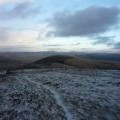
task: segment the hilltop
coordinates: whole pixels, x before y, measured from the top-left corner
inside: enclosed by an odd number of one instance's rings
[[[24,67],[27,68],[34,68],[32,69],[37,68],[75,68],[90,69],[120,69],[120,63],[118,62],[113,62],[96,60],[85,58],[81,57],[81,58],[65,55],[51,55],[53,56],[46,57],[34,62],[29,64]]]

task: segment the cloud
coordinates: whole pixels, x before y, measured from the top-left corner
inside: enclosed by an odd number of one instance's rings
[[[116,49],[120,49],[120,42],[118,42],[114,44],[113,48]]]
[[[32,29],[27,28],[29,29],[26,28],[24,31],[24,29],[20,30],[16,30],[11,28],[5,27],[0,27],[0,51],[37,51],[42,50],[42,44],[41,40],[38,40],[38,39],[40,35],[43,36],[44,36],[44,35],[46,31],[46,26],[41,24],[37,24],[39,25],[36,25],[32,27],[30,28]]]
[[[48,45],[50,44],[44,45],[46,47],[58,47],[63,45],[53,44]]]
[[[9,41],[12,39],[14,39],[15,33],[16,32],[14,32],[9,29],[4,27],[0,27],[0,43],[4,42],[5,44],[8,40]]]
[[[57,36],[61,36],[65,37],[74,36],[87,36],[99,34],[105,32],[118,23],[119,16],[120,10],[118,8],[114,7],[109,8],[94,6],[93,6],[86,8],[87,9],[77,11],[72,13],[68,12],[66,12],[56,13],[50,21],[50,25],[54,27],[55,30],[52,32]]]
[[[27,30],[29,31],[25,30],[27,31],[15,31],[11,29],[7,28],[0,28],[0,47],[3,46],[8,45],[6,46],[17,45],[28,45],[28,46],[32,44],[38,44],[37,39],[39,35],[39,32],[37,31],[33,31]]]
[[[0,30],[0,51],[32,51],[40,49],[40,43],[36,40],[39,34],[39,32],[35,31],[12,31],[12,30],[10,31],[5,29],[1,29],[3,30]]]
[[[120,50],[120,42],[115,41],[115,37],[117,36],[97,36],[99,37],[94,37],[95,42],[93,42],[93,45],[97,45],[100,44],[105,45],[115,50],[116,48],[116,50]]]
[[[6,41],[8,38],[8,33],[9,35],[8,31],[3,28],[0,28],[0,41]]]
[[[101,44],[109,46],[113,45],[114,41],[114,38],[117,36],[97,36],[99,37],[94,37],[95,42],[93,43],[94,45]]]
[[[18,3],[16,6],[9,10],[4,9],[0,9],[0,19],[3,20],[13,19],[20,18],[21,19],[26,18],[31,16],[36,15],[38,14],[40,9],[38,9],[40,8],[35,6],[30,2],[21,2],[23,3]]]
[[[42,47],[41,46],[37,46],[33,44],[34,45],[28,45],[30,46],[26,45],[5,45],[0,47],[0,52],[35,52],[41,50]]]

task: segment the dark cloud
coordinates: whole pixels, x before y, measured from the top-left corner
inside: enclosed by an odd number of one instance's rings
[[[44,45],[42,46],[49,47],[58,47],[63,45],[54,44],[50,44],[52,45]]]
[[[68,46],[78,46],[82,44],[80,43],[73,43],[71,44],[66,44],[68,45],[64,44],[50,44],[44,45],[42,46],[51,47],[55,47]]]
[[[67,36],[65,37],[74,36],[85,36],[94,35],[105,32],[106,31],[110,29],[110,28],[118,23],[118,17],[120,10],[118,8],[114,7],[108,8],[103,7],[99,7],[91,6],[93,7],[89,7],[83,10],[80,10],[73,13],[65,12],[60,13],[56,13],[52,19],[51,18],[50,23],[55,29],[55,31],[53,33],[57,36]]]
[[[109,46],[113,45],[114,41],[114,40],[116,36],[99,36],[94,38],[95,40],[94,44],[93,42],[94,45],[99,44],[103,44]]]
[[[72,44],[78,46],[82,44],[80,43],[75,43],[77,44]]]
[[[120,42],[116,43],[115,43],[113,48],[116,49],[120,49]]]
[[[35,7],[31,2],[22,2],[24,3],[19,3],[13,8],[9,10],[4,9],[0,9],[0,19],[4,19],[2,20],[8,19],[6,20],[10,19],[23,18],[21,19],[26,18],[30,16],[35,15],[39,13],[39,7]]]
[[[120,42],[116,42],[115,39],[116,36],[101,36],[93,38],[95,39],[95,42],[93,42],[94,45],[99,44],[107,45],[108,46],[113,49],[120,49]]]

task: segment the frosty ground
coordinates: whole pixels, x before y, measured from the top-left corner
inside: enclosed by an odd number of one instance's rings
[[[69,70],[57,69],[42,69],[40,70],[19,70],[8,76],[0,79],[0,120],[119,120],[120,118],[120,70],[73,70],[67,69]]]

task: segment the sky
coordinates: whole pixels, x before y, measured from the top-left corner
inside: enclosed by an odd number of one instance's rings
[[[120,0],[0,0],[0,52],[29,52],[48,51],[71,52],[71,51],[82,52],[111,52],[120,53]]]

